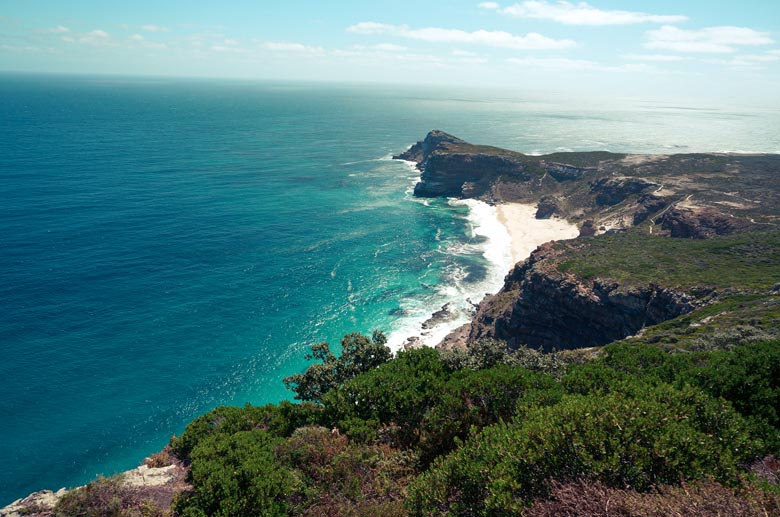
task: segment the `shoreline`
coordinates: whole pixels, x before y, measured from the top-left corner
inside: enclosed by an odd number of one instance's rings
[[[504,203],[495,205],[499,221],[506,229],[511,239],[510,250],[512,262],[511,268],[519,262],[526,260],[537,247],[547,242],[555,240],[567,240],[579,236],[579,228],[563,218],[535,219],[536,205],[519,203]]]

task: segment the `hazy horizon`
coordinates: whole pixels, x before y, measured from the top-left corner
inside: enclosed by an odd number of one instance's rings
[[[624,1],[570,2],[528,1],[502,3],[470,1],[413,3],[405,0],[388,6],[345,1],[325,4],[309,1],[263,4],[242,0],[224,4],[208,1],[192,5],[178,0],[161,4],[145,0],[129,5],[84,0],[65,3],[35,0],[0,7],[0,70],[5,72],[330,82],[436,86],[442,85],[528,92],[576,93],[585,97],[601,96],[650,97],[660,99],[744,99],[775,104],[780,76],[780,4],[765,2],[652,2]]]

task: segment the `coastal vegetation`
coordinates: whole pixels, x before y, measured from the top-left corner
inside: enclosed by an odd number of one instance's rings
[[[528,364],[528,350],[511,351],[488,342],[453,360],[453,355],[427,348],[399,352],[395,358],[327,390],[319,403],[219,408],[193,422],[171,447],[190,467],[191,492],[181,496],[174,507],[179,515],[254,515],[277,514],[326,515],[512,515],[522,511],[537,512],[575,490],[594,498],[602,491],[617,491],[626,498],[677,494],[673,487],[683,482],[696,491],[716,491],[728,500],[722,504],[743,504],[772,513],[780,509],[776,470],[763,472],[755,466],[773,462],[770,455],[780,444],[780,341],[772,340],[701,352],[672,354],[652,345],[615,344],[604,348],[597,358],[582,363],[556,356],[557,366]],[[347,353],[339,358],[348,363],[355,359]]]

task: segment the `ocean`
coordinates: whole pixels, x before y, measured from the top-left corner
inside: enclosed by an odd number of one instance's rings
[[[469,304],[498,289],[508,268],[508,236],[489,206],[473,202],[415,199],[410,193],[419,173],[407,163],[389,159],[436,127],[467,140],[534,154],[558,151],[599,150],[645,153],[672,153],[705,151],[780,152],[780,108],[763,106],[670,103],[643,99],[583,99],[572,96],[428,87],[0,74],[0,420],[0,507],[35,490],[75,486],[137,465],[145,456],[160,449],[192,419],[220,404],[263,404],[292,398],[280,379],[305,368],[308,346],[325,340],[335,345],[346,332],[383,330],[397,349],[412,334],[431,344],[466,317]],[[420,325],[447,302],[458,317],[422,335]]]

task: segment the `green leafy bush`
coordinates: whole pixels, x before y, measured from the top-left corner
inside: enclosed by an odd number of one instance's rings
[[[758,444],[750,439],[744,421],[727,403],[714,399],[691,387],[678,390],[666,385],[655,387],[635,386],[634,395],[612,393],[599,397],[565,395],[558,404],[531,410],[507,424],[501,423],[486,428],[453,453],[434,462],[432,468],[413,483],[408,504],[413,513],[418,515],[487,513],[493,515],[516,514],[533,499],[547,494],[550,479],[567,480],[585,479],[598,480],[612,487],[630,487],[642,490],[658,483],[675,483],[682,479],[696,479],[711,475],[718,479],[730,482],[736,480],[739,462],[752,458]]]
[[[352,379],[362,373],[370,370],[389,360],[392,356],[392,352],[386,345],[386,337],[380,331],[375,331],[371,339],[359,333],[347,334],[341,341],[341,354],[338,358],[331,352],[328,343],[322,343],[312,346],[312,353],[306,356],[307,360],[315,359],[321,361],[308,367],[304,373],[295,374],[284,379],[285,385],[296,393],[295,398],[300,400],[315,401],[321,401],[323,396],[329,391]]]
[[[419,437],[419,424],[425,414],[436,402],[449,373],[435,349],[425,348],[399,352],[395,359],[361,375],[337,389],[331,391],[324,397],[325,413],[328,419],[348,434],[355,437],[362,435],[367,439],[375,438],[376,434],[370,432],[371,426],[392,425],[395,430],[390,438],[399,446],[408,447],[416,443]]]
[[[553,389],[557,384],[552,377],[520,368],[500,364],[491,368],[476,371],[466,370],[454,374],[443,386],[436,401],[424,415],[419,425],[420,431],[419,447],[423,466],[431,462],[435,457],[448,452],[454,447],[456,438],[461,440],[467,438],[470,428],[479,429],[503,420],[509,420],[515,413],[518,400],[531,390]]]
[[[193,485],[193,491],[177,501],[175,510],[184,517],[205,515],[217,517],[231,517],[286,514],[287,508],[287,497],[293,484],[292,472],[276,461],[274,450],[283,440],[261,430],[252,430],[226,434],[218,433],[207,436],[196,445],[191,453],[192,461],[187,479]]]
[[[289,436],[299,427],[319,422],[321,411],[319,406],[309,403],[294,404],[284,400],[278,405],[252,406],[248,403],[244,408],[225,406],[221,406],[190,422],[181,436],[172,440],[171,449],[175,455],[184,460],[188,460],[192,451],[202,440],[214,434],[226,434],[230,435],[240,431],[247,431],[255,429],[263,429],[276,436],[283,437]]]

